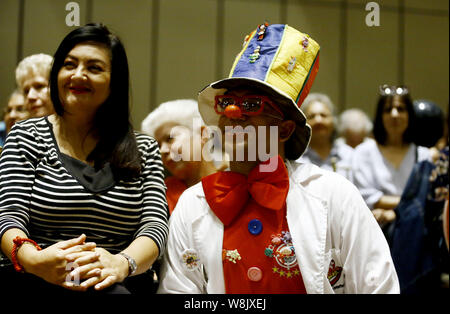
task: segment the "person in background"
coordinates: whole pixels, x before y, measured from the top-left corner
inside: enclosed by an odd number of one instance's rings
[[[439,140],[443,137],[444,133],[444,114],[441,108],[437,104],[430,100],[424,99],[418,99],[413,101],[413,105],[416,122],[416,132],[414,132],[414,136],[413,141],[416,145],[430,148],[435,146]]]
[[[42,53],[29,56],[23,59],[16,68],[16,81],[18,88],[23,94],[26,100],[28,113],[30,118],[36,118],[46,116],[55,112],[50,98],[49,87],[49,78],[53,60],[52,56]]]
[[[130,120],[129,97],[129,73],[126,52],[119,38],[101,24],[88,24],[70,32],[63,40],[56,51],[50,76],[51,96],[55,109],[55,114],[16,123],[7,138],[0,160],[0,229],[1,249],[6,258],[0,259],[1,289],[16,293],[34,294],[44,292],[50,295],[79,292],[129,293],[137,290],[151,294],[153,279],[147,272],[157,257],[163,254],[168,230],[168,215],[162,163],[157,142],[149,136],[134,132]]]
[[[335,106],[327,95],[319,93],[312,93],[306,97],[302,107],[312,131],[311,140],[306,152],[296,161],[302,163],[312,163],[324,169],[336,172],[342,175],[352,182],[351,160],[353,152],[349,146],[336,142],[337,126],[337,119],[335,116]]]
[[[28,118],[29,114],[26,107],[25,99],[23,95],[19,90],[15,90],[9,98],[7,105],[4,110],[3,120],[0,132],[0,147],[3,146],[6,139],[7,134],[8,134],[12,127],[16,122],[24,120]]]
[[[380,94],[376,109],[373,132],[375,141],[364,142],[355,149],[353,161],[354,183],[357,186],[368,206],[383,229],[389,240],[390,227],[395,219],[395,209],[399,202],[403,191],[414,165],[419,161],[430,158],[430,153],[428,148],[417,146],[413,143],[415,123],[415,117],[412,100],[406,87],[402,86],[394,86],[382,85],[380,89]]]
[[[12,127],[16,122],[24,120],[28,118],[29,114],[26,105],[25,98],[22,93],[16,90],[11,95],[8,102],[5,112],[4,120],[6,125],[6,132],[9,133]]]
[[[206,125],[219,125],[230,159],[230,171],[219,171],[206,177],[182,194],[171,217],[167,252],[164,256],[158,293],[274,294],[373,293],[399,293],[399,288],[396,273],[385,238],[355,186],[341,175],[321,169],[311,163],[293,163],[306,149],[311,135],[311,129],[300,107],[310,89],[318,71],[320,47],[311,37],[287,25],[281,24],[265,25],[263,31],[261,25],[248,36],[242,50],[237,56],[228,78],[212,83],[201,91],[198,96],[199,110]],[[240,150],[243,156],[242,160],[234,157]],[[245,127],[247,136],[241,136]]]
[[[190,99],[180,99],[162,103],[145,118],[141,125],[141,131],[156,139],[159,143],[163,164],[170,174],[165,180],[167,188],[166,195],[169,206],[170,215],[172,213],[180,196],[187,188],[196,184],[205,176],[212,174],[219,170],[224,170],[228,166],[226,160],[220,152],[211,152],[204,149],[205,142],[209,140],[208,131],[198,111],[197,101]],[[185,152],[182,148],[186,148]]]
[[[432,101],[425,99],[418,99],[413,102],[417,123],[417,127],[414,136],[414,144],[430,148],[432,160],[438,160],[440,151],[448,144],[446,140],[448,139],[448,123],[445,123],[444,113],[438,105]]]
[[[350,147],[355,148],[364,141],[371,140],[370,136],[372,131],[373,125],[369,118],[365,112],[359,109],[355,108],[351,108],[344,111],[340,114],[338,121],[338,133],[339,137],[336,141],[339,143],[344,143]]]

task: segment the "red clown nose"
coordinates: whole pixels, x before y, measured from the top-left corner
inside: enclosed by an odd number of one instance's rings
[[[237,119],[242,117],[242,113],[240,107],[239,107],[235,105],[228,105],[225,109],[224,114],[230,119]]]

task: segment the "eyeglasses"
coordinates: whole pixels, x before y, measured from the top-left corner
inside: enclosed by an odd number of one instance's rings
[[[229,95],[216,95],[215,98],[215,106],[214,108],[217,114],[221,115],[225,115],[230,118],[238,118],[242,116],[240,115],[254,116],[262,114],[268,116],[283,120],[284,116],[282,112],[269,98],[265,96],[253,95],[246,95],[241,97],[237,96]],[[278,112],[281,116],[273,115],[267,112],[263,112],[265,103],[269,104],[274,110]]]
[[[405,95],[409,93],[409,91],[407,87],[405,86],[391,86],[386,84],[379,86],[380,94],[380,95],[384,96]]]

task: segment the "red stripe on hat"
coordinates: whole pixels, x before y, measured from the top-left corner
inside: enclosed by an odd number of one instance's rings
[[[315,58],[313,66],[312,66],[302,90],[296,102],[299,108],[302,104],[307,95],[308,95],[314,81],[319,69],[319,58],[320,52],[318,52],[316,58]]]

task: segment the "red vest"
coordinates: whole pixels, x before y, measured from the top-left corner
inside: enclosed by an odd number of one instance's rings
[[[298,265],[286,218],[286,199],[289,186],[289,180],[287,171],[281,158],[277,155],[278,161],[278,168],[270,173],[261,171],[259,166],[254,168],[247,177],[241,174],[230,172],[219,172],[202,179],[203,187],[206,199],[212,210],[224,224],[223,251],[222,258],[226,293],[241,294],[259,294],[306,293],[306,291]]]
[[[187,188],[186,184],[178,178],[172,176],[165,179],[165,183],[167,188],[166,193],[166,197],[168,204],[170,215],[173,211],[177,203],[179,198],[181,195]]]
[[[306,291],[298,265],[290,236],[286,218],[286,206],[280,211],[270,211],[261,207],[251,199],[246,207],[237,219],[229,226],[224,228],[223,251],[223,268],[226,292],[236,294],[305,294]],[[240,260],[234,257],[233,250],[237,250]],[[231,258],[226,255],[231,251]]]

